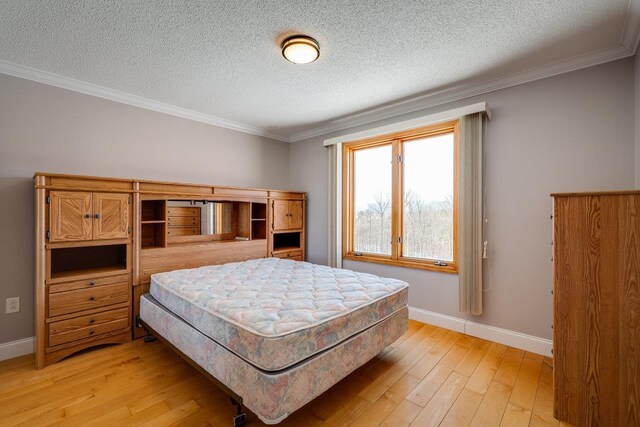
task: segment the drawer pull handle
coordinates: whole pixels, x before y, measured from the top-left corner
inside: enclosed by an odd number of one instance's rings
[[[89,332],[90,335],[93,335],[95,333],[94,329],[90,329]]]
[[[89,301],[95,301],[96,299],[96,297],[94,296],[90,296],[89,299]]]
[[[97,219],[98,219],[102,216],[100,214],[96,214],[93,216]]]
[[[89,286],[95,286],[96,284],[96,282],[94,281],[90,281],[89,284]]]
[[[84,218],[88,218],[87,219],[91,217],[90,214],[86,214],[85,213]]]
[[[89,321],[90,325],[91,324],[95,323],[95,319],[93,318],[92,317]]]

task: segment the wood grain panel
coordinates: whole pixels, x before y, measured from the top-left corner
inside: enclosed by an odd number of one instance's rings
[[[130,194],[108,193],[93,193],[93,214],[94,218],[93,227],[93,239],[110,239],[125,238],[129,235],[130,217]]]
[[[169,227],[194,226],[199,226],[199,217],[191,216],[168,216],[168,223]]]
[[[555,199],[554,227],[555,231],[554,246],[554,272],[555,276],[554,295],[554,355],[556,359],[554,373],[554,416],[559,419],[569,420],[570,414],[579,412],[578,401],[581,390],[578,364],[579,360],[579,353],[583,352],[581,338],[585,333],[583,324],[577,319],[584,310],[584,294],[574,271],[584,269],[582,262],[583,258],[577,253],[583,245],[584,227],[579,222],[583,209],[582,202],[569,199]],[[572,210],[577,211],[573,215]]]
[[[219,196],[235,197],[244,198],[266,199],[268,192],[265,190],[245,189],[241,188],[236,188],[214,187],[214,195]]]
[[[239,241],[215,242],[203,244],[193,244],[175,245],[164,248],[151,248],[140,252],[140,283],[148,283],[152,274],[160,272],[211,265],[221,264],[265,257],[267,256],[267,245],[266,240],[257,240],[253,241]]]
[[[35,275],[34,292],[35,308],[34,312],[35,340],[35,361],[36,369],[42,369],[45,365],[45,359],[44,354],[46,342],[46,334],[45,330],[46,312],[44,308],[46,305],[46,290],[45,283],[47,274],[45,242],[46,244],[46,201],[45,190],[41,188],[35,189],[35,246],[34,250],[35,260]],[[38,176],[35,182],[36,186],[43,183],[44,177]]]
[[[285,230],[290,229],[289,216],[289,201],[285,200],[273,200],[272,203],[272,227],[274,231]]]
[[[123,275],[119,275],[108,277],[100,277],[68,282],[49,285],[48,290],[50,294],[81,289],[90,289],[92,288],[111,284],[124,282],[129,280],[129,274],[125,274]]]
[[[48,365],[55,363],[75,353],[88,348],[108,344],[119,344],[131,341],[130,331],[129,327],[125,330],[105,333],[99,336],[86,338],[52,347],[48,347],[45,352],[45,364]]]
[[[302,250],[291,250],[293,251],[278,252],[274,252],[271,256],[278,258],[292,259],[297,258],[301,258],[302,256]]]
[[[239,202],[234,204],[234,208],[237,208],[237,237],[250,238],[251,236],[251,203],[247,202]]]
[[[141,181],[139,184],[139,191],[142,193],[169,194],[177,194],[177,193],[194,195],[213,195],[213,188],[208,186],[190,185],[171,183],[161,183],[157,182]]]
[[[304,200],[306,196],[306,193],[293,192],[281,191],[269,191],[268,194],[269,198],[281,199],[298,200]]]
[[[120,329],[125,329],[129,327],[129,310],[126,308],[106,311],[94,314],[74,318],[49,324],[49,346],[55,346],[80,339],[98,335]]]
[[[172,226],[174,227],[168,227],[167,232],[168,237],[191,236],[199,236],[200,232],[199,228],[193,227],[194,226],[188,227],[178,227]],[[172,239],[171,243],[176,243],[176,241]]]
[[[109,190],[132,191],[133,182],[130,180],[123,180],[103,178],[96,178],[76,176],[52,176],[49,177],[48,187],[65,187],[71,189],[79,189],[86,190],[90,189],[95,190]]]
[[[171,206],[167,206],[167,217],[182,217],[184,216],[189,217],[199,217],[201,209],[198,207],[191,207]]]
[[[92,237],[92,205],[91,193],[81,192],[68,192],[50,191],[50,242],[59,242],[81,240],[90,240]]]
[[[619,364],[619,380],[621,389],[624,393],[619,400],[618,421],[619,425],[632,426],[640,426],[640,193],[630,197],[620,197],[621,201],[618,216],[615,221],[621,228],[618,254],[620,258],[619,325],[620,334],[619,339],[619,354],[623,356]]]
[[[589,256],[591,275],[597,276],[587,296],[589,304],[587,323],[588,333],[586,378],[588,391],[584,401],[590,402],[585,422],[589,425],[603,425],[607,423],[619,426],[618,399],[625,399],[619,381],[619,356],[625,357],[619,353],[619,342],[621,331],[617,326],[620,308],[621,277],[619,265],[622,253],[618,251],[621,247],[620,241],[626,231],[618,221],[618,213],[623,206],[624,198],[594,196],[587,199],[592,200],[591,204],[600,208],[600,218],[589,216],[592,236]]]
[[[303,201],[289,201],[289,229],[301,229],[303,226]]]
[[[585,195],[555,198],[554,247],[554,354],[555,358],[554,377],[554,414],[558,420],[577,425],[637,425],[640,418],[640,400],[638,391],[640,384],[640,300],[639,295],[640,253],[638,237],[640,230],[640,195],[624,194]]]
[[[113,284],[97,287],[94,289],[84,289],[53,294],[49,295],[49,316],[53,317],[64,314],[77,312],[129,301],[129,282],[122,282],[124,283]]]

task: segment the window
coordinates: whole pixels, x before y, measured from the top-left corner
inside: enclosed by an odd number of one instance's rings
[[[343,258],[457,273],[457,219],[458,125],[458,121],[441,124],[344,144],[343,161]]]

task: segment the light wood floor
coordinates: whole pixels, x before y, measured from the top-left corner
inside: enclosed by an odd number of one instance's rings
[[[282,426],[437,426],[558,426],[552,415],[552,361],[548,358],[432,326],[411,321],[407,333],[372,360],[283,422]],[[148,425],[160,426],[177,424],[187,426],[205,425],[230,426],[234,411],[228,397],[160,342],[146,344],[140,341],[86,352],[39,371],[34,370],[32,355],[0,362],[0,425],[62,425],[103,426]],[[248,426],[264,426],[252,413]]]

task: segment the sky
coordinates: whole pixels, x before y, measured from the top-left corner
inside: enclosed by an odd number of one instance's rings
[[[447,134],[404,142],[404,155],[405,193],[410,190],[417,196],[427,202],[444,200],[453,195],[453,177],[454,161],[453,134]],[[355,200],[356,210],[366,209],[368,204],[374,202],[376,194],[380,192],[391,194],[391,166],[392,156],[391,145],[362,150],[358,150],[355,154]]]

